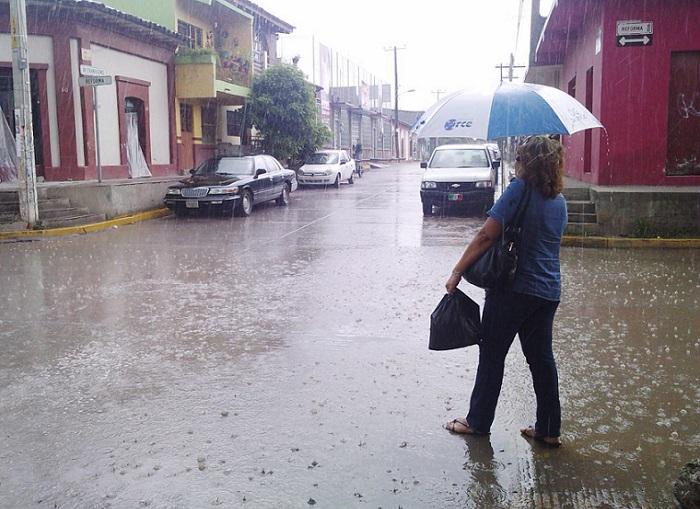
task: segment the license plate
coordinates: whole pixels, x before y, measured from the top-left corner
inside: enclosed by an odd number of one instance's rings
[[[460,201],[463,199],[463,195],[459,193],[448,193],[448,200],[451,201]]]
[[[199,208],[199,205],[198,200],[186,200],[185,203],[186,208]]]

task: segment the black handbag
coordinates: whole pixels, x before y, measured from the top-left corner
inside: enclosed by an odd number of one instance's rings
[[[462,276],[471,284],[486,289],[491,289],[512,283],[515,277],[518,258],[518,245],[522,229],[522,221],[530,200],[531,190],[527,185],[525,191],[521,197],[511,224],[504,226],[500,238],[469,267],[465,271]]]
[[[450,295],[446,293],[431,315],[430,320],[430,327],[429,350],[449,350],[478,344],[481,334],[481,325],[479,305],[458,289]]]

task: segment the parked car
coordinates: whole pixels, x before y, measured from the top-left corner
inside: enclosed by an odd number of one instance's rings
[[[297,178],[300,185],[332,185],[339,189],[340,182],[347,180],[348,183],[353,184],[354,180],[353,172],[355,169],[355,164],[354,160],[350,158],[345,150],[323,150],[312,154],[298,172]]]
[[[164,199],[165,205],[179,216],[185,215],[190,210],[205,210],[220,209],[223,213],[247,216],[251,214],[254,205],[275,199],[278,205],[285,206],[289,203],[290,193],[296,189],[297,185],[295,172],[284,168],[276,159],[268,155],[257,155],[240,157],[219,157],[208,159],[190,171],[191,177],[169,187]]]
[[[433,206],[445,207],[450,206],[480,206],[486,209],[493,205],[497,170],[500,166],[500,162],[493,160],[487,146],[476,144],[455,144],[439,146],[433,152],[428,162],[422,162],[421,167],[425,169],[422,179],[420,193],[424,215],[431,215],[433,211]]]

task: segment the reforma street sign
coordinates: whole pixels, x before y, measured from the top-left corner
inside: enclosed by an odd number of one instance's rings
[[[616,43],[618,47],[637,46],[650,46],[653,41],[653,22],[647,22],[636,20],[626,20],[624,21],[617,21],[616,26]]]
[[[96,86],[109,85],[113,82],[111,76],[80,76],[79,79],[79,84],[81,87],[90,86],[94,87]]]
[[[84,76],[105,76],[108,74],[103,70],[89,65],[81,64],[80,67],[80,74]]]
[[[640,36],[653,34],[653,22],[645,22],[634,20],[629,20],[625,21],[617,21],[616,26],[616,36]]]

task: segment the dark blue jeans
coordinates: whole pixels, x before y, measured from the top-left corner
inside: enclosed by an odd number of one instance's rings
[[[482,318],[483,339],[480,345],[478,369],[470,403],[470,409],[467,419],[470,426],[479,432],[489,432],[493,421],[502,383],[505,359],[516,333],[519,335],[522,349],[531,371],[537,403],[535,430],[538,435],[556,437],[560,436],[560,406],[558,388],[558,375],[552,349],[552,328],[554,316],[559,302],[504,290],[487,291]]]

